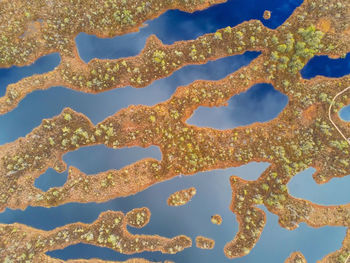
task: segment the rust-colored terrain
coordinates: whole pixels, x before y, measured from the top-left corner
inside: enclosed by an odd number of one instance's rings
[[[299,252],[296,252],[292,253],[288,259],[286,259],[285,263],[306,263],[305,257]],[[342,262],[344,262],[343,260]]]
[[[212,216],[211,217],[211,221],[213,224],[220,225],[222,224],[222,217],[220,215],[216,214]]]
[[[197,236],[196,239],[196,246],[201,249],[213,249],[215,245],[215,241],[209,238],[201,236]]]
[[[196,188],[192,187],[190,188],[181,190],[174,193],[170,195],[167,201],[167,204],[170,206],[179,206],[187,204],[193,197],[196,193]]]
[[[153,106],[128,106],[94,126],[86,116],[67,108],[58,116],[45,120],[25,137],[0,147],[0,209],[24,209],[30,206],[52,207],[71,202],[101,202],[137,193],[156,183],[181,175],[192,175],[201,171],[240,166],[253,161],[271,163],[269,167],[256,181],[247,181],[235,176],[231,177],[232,196],[231,209],[238,219],[239,231],[223,249],[228,258],[240,257],[249,253],[258,241],[266,221],[265,212],[256,206],[263,205],[271,212],[279,216],[279,225],[293,231],[302,221],[311,227],[334,226],[350,227],[350,204],[334,206],[323,206],[289,195],[287,185],[293,176],[309,167],[314,167],[316,171],[313,177],[317,183],[326,183],[333,178],[350,175],[349,156],[350,146],[329,119],[328,111],[334,97],[350,85],[350,77],[332,78],[318,77],[308,80],[301,78],[300,71],[313,56],[323,54],[335,58],[343,56],[350,51],[350,2],[337,0],[305,0],[283,25],[274,30],[267,28],[259,21],[253,20],[187,41],[176,42],[171,45],[164,45],[154,36],[149,38],[143,51],[138,56],[111,60],[95,59],[86,64],[78,57],[74,40],[79,31],[103,37],[110,37],[136,31],[146,20],[154,18],[169,9],[179,9],[189,12],[206,8],[224,0],[176,0],[123,1],[101,0],[89,4],[81,0],[32,1],[20,0],[0,0],[0,67],[31,64],[40,56],[54,52],[60,52],[61,64],[51,72],[25,78],[17,83],[9,85],[5,96],[0,99],[0,113],[4,114],[15,108],[26,95],[33,91],[61,85],[76,90],[93,93],[128,86],[139,88],[147,86],[154,80],[168,76],[176,70],[189,64],[202,64],[215,59],[251,51],[261,51],[260,56],[247,66],[218,81],[197,81],[187,86],[179,87],[170,99]],[[179,236],[172,239],[156,236],[138,236],[127,233],[126,226],[141,227],[148,223],[150,213],[147,208],[139,208],[125,215],[120,212],[105,212],[91,225],[76,223],[49,231],[38,230],[20,224],[0,225],[0,248],[5,248],[5,253],[0,253],[0,262],[63,262],[48,257],[45,252],[81,242],[108,247],[120,252],[130,254],[142,251],[160,251],[164,253],[176,253],[193,244],[189,237]],[[233,96],[247,90],[256,83],[269,83],[289,98],[288,104],[278,117],[270,121],[222,131],[189,125],[185,122],[199,106],[223,106]],[[61,187],[56,187],[44,192],[34,187],[34,181],[51,166],[60,173],[67,169],[61,155],[81,147],[99,144],[114,148],[160,146],[163,160],[145,159],[118,170],[112,170],[88,176],[74,167],[69,167],[69,180]],[[339,119],[338,110],[350,102],[346,92],[336,98],[331,111],[332,119],[342,133],[350,137],[350,125]],[[350,235],[349,230],[342,247],[319,262],[345,262],[350,253]],[[301,254],[294,254],[285,262],[306,262]],[[68,262],[89,262],[85,260]]]

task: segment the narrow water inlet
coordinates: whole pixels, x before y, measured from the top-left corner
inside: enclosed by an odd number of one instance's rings
[[[92,146],[84,147],[72,152],[70,152],[64,155],[63,160],[67,163],[67,167],[72,166],[77,168],[88,175],[96,174],[102,172],[115,169],[117,170],[145,158],[152,158],[160,161],[162,156],[159,147],[153,146],[147,148],[135,147],[116,149],[108,148],[103,145],[98,145],[96,146]],[[54,187],[62,186],[66,181],[68,174],[67,170],[61,174],[52,169],[48,169],[46,172],[36,179],[35,186],[43,191],[47,191],[49,188]]]
[[[336,78],[342,77],[346,75],[350,74],[350,52],[345,57],[336,59],[329,58],[328,56],[316,56],[311,59],[310,60],[301,71],[301,74],[304,79],[309,79],[313,78],[317,76],[322,76]]]
[[[210,251],[200,250],[194,246],[174,255],[147,252],[130,255],[124,255],[108,249],[84,244],[76,244],[61,250],[49,251],[48,255],[61,259],[98,258],[109,260],[124,260],[143,257],[152,261],[198,262],[243,263],[255,263],[266,257],[269,262],[283,262],[292,251],[301,251],[309,262],[315,262],[340,247],[346,231],[346,227],[330,227],[312,228],[303,223],[292,232],[278,226],[278,217],[266,211],[267,223],[260,240],[248,256],[230,260],[223,255],[223,246],[234,238],[239,227],[235,215],[229,210],[232,194],[229,179],[232,175],[248,180],[257,180],[270,163],[250,163],[241,167],[210,171],[188,176],[182,175],[154,185],[136,194],[102,203],[71,203],[51,208],[29,207],[23,211],[7,209],[0,216],[0,222],[10,224],[17,222],[41,229],[48,230],[75,222],[92,223],[102,211],[110,210],[127,212],[134,208],[148,206],[152,214],[149,224],[141,229],[128,228],[131,234],[159,235],[169,237],[185,234],[194,241],[196,236],[203,235],[216,240],[216,247]],[[247,52],[241,55],[223,58],[200,65],[187,65],[166,78],[157,80],[147,87],[138,89],[127,87],[94,94],[78,92],[62,87],[53,87],[44,91],[36,91],[26,97],[12,112],[0,117],[0,143],[6,143],[25,135],[41,123],[42,119],[58,115],[66,106],[84,114],[95,124],[128,106],[141,104],[149,106],[161,103],[170,98],[176,89],[200,79],[207,80],[219,80],[246,65],[261,54],[260,52]],[[169,11],[148,23],[140,31],[109,39],[104,39],[81,32],[75,39],[80,57],[86,62],[94,58],[112,59],[137,55],[142,49],[147,38],[154,33],[165,44],[171,44],[176,41],[191,39],[227,26],[233,26],[251,19],[258,19],[269,28],[277,28],[303,0],[245,0],[228,0],[227,2],[192,14],[174,10]],[[289,98],[269,84],[260,83],[231,98],[226,107],[199,107],[187,121],[188,124],[222,130],[269,121],[276,118],[285,108]],[[74,166],[89,175],[112,169],[118,169],[142,159],[149,157],[160,160],[162,156],[158,147],[154,146],[148,148],[134,147],[114,150],[101,145],[82,148],[64,155],[64,160],[68,166]],[[288,185],[290,195],[317,203],[329,205],[349,202],[347,194],[348,178],[334,179],[323,185],[318,185],[312,180],[313,167],[296,176]],[[315,56],[301,71],[303,78],[311,79],[319,75],[336,78],[350,74],[350,53],[343,58],[333,60],[325,56]],[[5,91],[7,85],[27,76],[48,71],[61,60],[56,53],[38,59],[32,66],[18,68],[0,69],[0,88],[0,97]],[[66,182],[67,171],[60,175],[50,168],[35,181],[35,186],[45,191],[52,187],[61,186]],[[180,207],[169,207],[166,203],[167,198],[172,192],[194,186],[198,193],[188,204]],[[350,104],[340,109],[339,116],[345,121],[350,121]],[[224,220],[221,226],[211,224],[210,219],[212,214],[220,214]],[[263,21],[262,16],[265,10],[271,11],[271,19]],[[301,139],[295,148],[302,147],[305,140]],[[47,62],[40,61],[52,56]]]
[[[322,205],[340,205],[350,203],[350,197],[348,193],[348,187],[350,183],[350,178],[349,176],[341,178],[334,178],[325,184],[317,184],[314,180],[312,176],[317,170],[311,167],[295,175],[288,184],[288,190],[291,195],[297,198],[301,198]]]
[[[274,29],[281,25],[292,13],[295,9],[302,4],[303,0],[287,0],[283,1],[273,0],[266,0],[262,1],[252,0],[245,0],[243,7],[241,2],[237,0],[228,0],[227,2],[210,7],[210,8],[192,13],[188,13],[177,10],[170,10],[157,18],[146,22],[144,27],[140,28],[140,31],[110,38],[101,38],[81,32],[75,39],[78,52],[83,61],[88,62],[93,58],[108,59],[115,59],[123,57],[134,56],[140,53],[143,48],[147,38],[154,33],[163,43],[168,45],[178,41],[194,39],[207,33],[212,33],[219,29],[229,26],[235,26],[245,21],[253,19],[260,20],[266,27]],[[265,10],[270,10],[272,14],[271,20],[263,20],[263,14]]]
[[[59,53],[54,53],[47,55],[43,56],[36,60],[33,64],[26,66],[21,67],[15,66],[8,68],[0,68],[0,97],[4,96],[6,91],[6,87],[10,84],[15,83],[24,78],[31,76],[35,74],[42,74],[48,72],[52,70],[59,65],[61,59]]]
[[[263,84],[257,84],[251,87],[245,92],[233,96],[228,102],[228,106],[216,107],[208,108],[210,107],[199,107],[187,121],[188,124],[204,127],[209,127],[222,130],[225,129],[231,129],[240,126],[248,125],[257,122],[265,122],[275,118],[284,109],[288,102],[288,97],[275,89],[271,84]]]

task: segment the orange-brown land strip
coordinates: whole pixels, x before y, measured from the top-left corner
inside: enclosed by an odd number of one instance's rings
[[[89,259],[82,259],[68,260],[66,261],[50,257],[45,255],[42,255],[38,257],[38,261],[36,262],[55,263],[161,263],[163,262],[159,262],[149,261],[145,259],[141,258],[130,259],[125,261],[107,261],[95,258]],[[174,263],[171,261],[164,261],[164,263]]]
[[[170,45],[163,45],[159,39],[153,35],[148,38],[144,48],[138,56],[111,60],[94,59],[86,64],[80,59],[76,51],[73,56],[62,56],[62,61],[60,65],[50,72],[25,78],[16,83],[8,85],[5,96],[0,98],[0,114],[4,114],[15,108],[22,99],[29,93],[36,90],[44,90],[54,86],[62,86],[79,91],[93,93],[97,93],[112,89],[130,86],[137,88],[141,88],[150,84],[155,80],[169,76],[175,71],[189,64],[203,64],[209,61],[235,54],[241,54],[245,51],[250,50],[260,50],[264,49],[263,40],[263,36],[268,34],[269,30],[262,25],[259,21],[251,21],[242,24],[234,28],[229,27],[219,30],[215,33],[205,35],[190,41],[180,41]],[[256,40],[254,42],[250,42],[247,36],[254,36]],[[241,31],[245,31],[246,37],[243,36]],[[254,32],[257,28],[258,32]]]
[[[91,224],[75,223],[67,225],[48,231],[39,230],[21,224],[15,223],[10,225],[0,224],[1,241],[1,245],[6,248],[6,253],[1,253],[0,258],[1,262],[24,262],[27,260],[30,262],[64,262],[48,257],[45,253],[53,250],[62,249],[71,245],[81,243],[107,247],[121,253],[130,254],[139,253],[145,251],[160,251],[163,253],[175,254],[192,245],[191,239],[183,235],[172,238],[167,238],[156,235],[133,235],[128,232],[126,228],[129,223],[130,217],[135,217],[129,213],[137,213],[141,211],[145,214],[145,220],[142,226],[146,225],[151,214],[147,208],[141,208],[136,211],[132,211],[125,215],[121,212],[108,211],[101,213],[98,219]],[[147,261],[134,260],[134,262],[149,262]],[[70,262],[85,262],[83,261],[67,261]]]
[[[62,0],[50,1],[40,0],[36,1],[24,0],[0,1],[0,29],[1,33],[0,44],[0,67],[9,67],[15,65],[20,66],[30,64],[43,55],[59,51],[62,57],[69,57],[76,51],[75,42],[75,37],[81,32],[97,35],[99,37],[112,37],[138,31],[140,27],[144,26],[144,22],[158,17],[162,14],[171,9],[178,9],[187,12],[192,12],[205,9],[212,5],[225,2],[225,0],[178,0],[170,1],[148,0],[147,2],[135,0],[124,1],[124,0],[117,1],[101,0],[90,2],[79,0]]]
[[[25,208],[29,205],[49,207],[69,202],[102,202],[117,197],[136,193],[159,181],[166,180],[180,174],[190,175],[200,171],[237,166],[253,161],[271,162],[271,166],[255,181],[246,181],[236,177],[230,178],[233,191],[231,209],[236,215],[240,225],[236,237],[225,246],[225,255],[231,258],[245,255],[252,249],[258,240],[265,223],[265,213],[255,205],[262,204],[280,217],[279,223],[285,228],[294,229],[302,221],[314,227],[326,225],[349,226],[349,205],[335,206],[320,206],[307,201],[291,197],[288,193],[287,184],[294,175],[310,166],[316,169],[314,179],[319,183],[325,183],[335,177],[343,177],[350,173],[348,159],[349,145],[332,126],[327,115],[330,103],[336,94],[350,85],[350,77],[334,78],[317,77],[311,80],[302,80],[299,71],[314,55],[326,54],[333,57],[339,57],[350,50],[349,43],[350,21],[342,18],[350,15],[350,3],[324,0],[312,1],[306,0],[281,27],[264,35],[258,29],[259,23],[254,21],[241,24],[241,30],[234,33],[242,41],[236,52],[247,50],[261,50],[259,41],[263,41],[260,57],[247,66],[219,81],[197,81],[187,87],[180,87],[169,100],[154,106],[129,106],[95,126],[83,115],[67,109],[60,115],[50,120],[46,120],[36,129],[25,137],[0,147],[1,193],[0,208]],[[199,128],[185,123],[199,106],[224,106],[232,96],[245,91],[255,83],[269,83],[289,97],[288,105],[274,120],[223,131],[207,128]],[[150,159],[142,160],[120,170],[112,170],[88,176],[71,166],[66,185],[43,192],[33,186],[35,179],[49,167],[64,171],[65,165],[61,157],[65,153],[87,145],[104,144],[110,147],[119,148],[137,145],[144,147],[155,145],[160,147],[163,156],[161,161]],[[344,134],[350,134],[350,125],[341,121],[337,113],[342,106],[350,102],[345,93],[338,98],[333,108],[332,119]],[[236,29],[226,28],[227,32],[212,34],[212,38],[224,42],[231,39],[228,32]],[[339,253],[345,253],[349,239],[347,235]],[[216,53],[223,46],[219,44],[209,47]],[[163,64],[158,51],[153,62]]]
[[[220,225],[222,224],[222,217],[220,215],[216,214],[212,216],[211,217],[211,221],[213,224]]]
[[[196,247],[202,249],[213,249],[215,245],[215,241],[212,239],[202,236],[197,236],[196,239]]]
[[[43,55],[59,51],[62,59],[61,64],[49,73],[28,77],[17,83],[8,87],[5,96],[0,98],[0,115],[11,110],[29,93],[35,90],[47,89],[53,86],[63,85],[71,88],[93,92],[97,92],[122,85],[128,85],[129,79],[131,80],[130,85],[140,81],[140,75],[137,67],[132,67],[134,74],[129,75],[130,66],[144,63],[142,58],[131,60],[131,64],[127,65],[130,60],[103,61],[95,60],[87,65],[80,60],[75,44],[75,38],[78,33],[84,32],[102,37],[110,37],[138,31],[145,21],[155,18],[170,9],[177,9],[188,12],[202,10],[212,5],[225,2],[224,0],[159,1],[155,0],[140,2],[135,0],[114,2],[103,0],[86,3],[80,0],[74,1],[64,0],[47,2],[43,0],[33,2],[26,0],[17,0],[0,2],[0,30],[2,34],[0,40],[0,67],[18,66],[31,64],[38,58]],[[162,45],[153,35],[148,42],[152,45]],[[152,69],[151,65],[144,64],[141,73],[147,73],[148,69]],[[115,75],[122,76],[121,80]],[[34,23],[36,30],[32,30]],[[113,64],[112,69],[109,64]]]
[[[265,10],[263,14],[263,18],[266,20],[269,20],[271,17],[271,11],[267,10]]]
[[[170,206],[179,206],[187,204],[193,198],[196,193],[196,189],[195,187],[191,187],[189,188],[177,191],[171,194],[167,200],[167,204]]]
[[[62,85],[72,89],[86,92],[95,93],[126,86],[145,87],[155,80],[168,76],[177,69],[189,64],[202,64],[208,61],[236,54],[240,54],[248,50],[262,51],[269,56],[270,63],[269,72],[277,71],[283,71],[287,68],[295,73],[300,70],[309,58],[316,54],[327,54],[334,57],[344,55],[348,49],[347,41],[349,37],[350,30],[346,21],[339,22],[339,17],[347,17],[347,2],[339,7],[337,3],[333,3],[331,12],[336,16],[332,17],[324,8],[324,4],[319,4],[319,8],[308,2],[302,5],[287,22],[276,30],[270,30],[262,25],[260,21],[252,20],[241,24],[233,28],[229,27],[219,30],[215,33],[202,36],[195,40],[177,42],[171,45],[164,45],[155,36],[151,36],[147,41],[144,49],[138,56],[113,60],[105,60],[95,59],[86,64],[82,62],[73,43],[68,42],[72,39],[66,36],[67,44],[52,37],[53,45],[58,44],[61,48],[55,50],[60,52],[62,59],[61,64],[51,72],[26,78],[14,84],[9,85],[5,96],[0,99],[0,114],[3,114],[15,108],[20,101],[29,93],[35,90],[47,89],[52,86]],[[302,28],[307,24],[316,26],[326,34],[322,46],[301,46],[306,43],[300,41],[298,47],[300,49],[297,56],[289,57],[294,44],[298,44],[295,40],[291,28]],[[19,46],[12,47],[13,42],[18,45],[28,42],[22,41],[18,42],[6,40],[3,44],[7,53],[8,59],[13,59],[9,50],[22,50]],[[121,22],[115,29],[114,35],[125,33],[125,28],[130,28]],[[59,31],[63,25],[58,26],[48,18],[50,22],[49,27]],[[186,11],[194,11],[194,6],[186,5],[182,8]],[[81,14],[80,10],[74,16],[81,16],[85,19],[90,14]],[[197,7],[201,9],[207,7],[208,1]],[[280,37],[286,39],[285,44],[279,42]],[[140,24],[130,27],[136,31]],[[143,16],[138,16],[141,22],[146,20]],[[24,39],[30,43],[31,49],[35,46],[31,41]],[[36,52],[32,51],[24,53],[31,55]],[[132,4],[126,8],[137,8]],[[307,16],[305,15],[305,11],[313,13]],[[23,23],[17,21],[12,19],[13,23]],[[34,40],[39,43],[37,35]],[[79,32],[85,31],[81,27]],[[219,3],[224,0],[212,2]],[[6,14],[3,19],[8,19]],[[66,31],[65,25],[62,30]],[[8,39],[8,35],[3,38]],[[21,58],[26,56],[17,56]]]
[[[57,259],[55,259],[49,258],[53,261],[42,261],[40,262],[55,263],[97,263],[161,263],[163,262],[159,262],[149,261],[145,259],[141,258],[130,259],[125,261],[106,261],[94,258],[95,259],[87,259],[69,260],[65,261]],[[175,262],[168,260],[166,260],[162,263],[175,263]],[[50,260],[49,259],[45,259],[48,260]]]
[[[307,263],[306,259],[305,258],[301,252],[293,252],[285,261],[285,263]]]

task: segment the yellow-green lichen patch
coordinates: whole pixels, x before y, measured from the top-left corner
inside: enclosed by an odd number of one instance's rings
[[[187,204],[193,197],[196,193],[196,189],[193,187],[190,188],[181,190],[174,193],[170,195],[167,201],[167,204],[170,206],[179,206]]]
[[[215,241],[212,239],[205,237],[201,236],[197,236],[196,239],[196,246],[201,249],[213,249],[215,245]]]
[[[121,253],[132,254],[147,251],[160,251],[164,253],[177,253],[190,246],[191,242],[189,238],[185,236],[177,236],[173,238],[167,238],[156,235],[132,235],[126,229],[128,221],[122,212],[116,212],[108,211],[101,214],[95,222],[88,224],[77,223],[66,225],[62,227],[47,231],[39,230],[21,224],[11,225],[0,224],[0,232],[2,240],[9,246],[11,253],[4,254],[0,255],[0,259],[5,259],[9,262],[22,262],[23,259],[34,260],[41,259],[47,251],[54,249],[62,249],[76,243],[83,243],[100,246],[107,247]],[[51,262],[51,258],[47,258],[45,262]],[[133,214],[133,211],[128,212]]]
[[[0,1],[0,10],[7,10],[2,18],[7,26],[0,39],[0,64],[5,66],[27,64],[35,57],[46,52],[60,51],[62,64],[51,72],[26,78],[8,87],[6,95],[0,99],[0,113],[5,113],[12,109],[31,91],[62,85],[76,90],[94,93],[130,85],[141,88],[160,78],[164,78],[185,65],[198,64],[250,50],[260,51],[261,55],[248,65],[218,81],[198,81],[178,89],[168,100],[153,106],[130,106],[94,126],[86,116],[67,109],[57,117],[47,120],[25,137],[2,146],[0,150],[0,172],[5,175],[0,178],[0,208],[23,209],[29,206],[51,207],[70,202],[101,202],[137,193],[156,183],[180,175],[191,175],[198,172],[239,166],[251,162],[270,162],[270,167],[254,182],[231,177],[232,197],[231,208],[239,222],[239,233],[224,247],[225,254],[230,258],[244,256],[253,250],[265,226],[265,212],[256,206],[263,205],[271,212],[277,215],[281,226],[293,230],[302,222],[314,227],[329,226],[348,226],[349,205],[323,206],[289,196],[287,184],[294,175],[310,167],[316,168],[314,179],[319,183],[325,183],[334,178],[349,175],[349,145],[329,119],[329,113],[347,139],[350,127],[336,116],[340,108],[350,103],[345,93],[337,96],[350,85],[350,77],[333,78],[317,77],[310,80],[302,79],[298,71],[314,56],[323,54],[332,57],[338,57],[350,51],[348,37],[349,19],[350,2],[334,0],[305,1],[278,29],[267,29],[260,21],[252,20],[205,35],[193,40],[164,45],[154,36],[149,38],[143,51],[138,56],[113,60],[93,60],[85,65],[75,52],[74,32],[89,32],[103,37],[136,29],[144,19],[158,15],[166,9],[179,7],[191,11],[215,2],[188,1],[169,2],[150,1],[151,9],[136,1],[121,1],[119,6],[109,1],[96,8],[96,12],[104,12],[103,16],[94,14],[90,7],[86,9],[83,1],[71,8],[62,5],[62,1],[55,1],[55,13],[49,14],[38,30],[25,34],[23,41],[15,41],[17,36],[22,35],[30,20],[39,15],[36,2],[27,8],[14,8],[21,0]],[[274,120],[223,130],[201,128],[185,123],[198,107],[218,107],[226,105],[231,97],[247,90],[256,83],[269,83],[289,97],[288,104]],[[131,236],[118,230],[127,223],[124,215],[120,214],[115,218],[103,217],[95,227],[91,228],[86,225],[73,225],[75,233],[65,229],[45,239],[35,236],[32,242],[18,238],[15,242],[37,243],[42,252],[46,244],[58,247],[62,244],[85,242],[90,244],[109,247],[121,253],[136,253],[147,250],[175,253],[191,245],[191,240],[183,236],[167,239],[157,237]],[[162,153],[162,160],[147,159],[141,160],[119,170],[112,170],[88,176],[71,166],[66,184],[43,192],[33,186],[33,181],[50,167],[62,173],[66,168],[61,155],[81,147],[102,144],[115,148],[158,145]],[[325,257],[324,261],[337,262],[347,256],[349,235],[347,236],[341,249]],[[148,222],[145,214],[135,212],[128,216],[130,225],[138,227]],[[13,262],[26,260],[32,253],[20,246]],[[38,233],[18,225],[9,225],[14,234],[20,227],[26,233]],[[5,233],[0,241],[12,242]],[[82,16],[86,18],[82,24],[76,23]],[[38,256],[37,262],[47,262]],[[334,108],[328,108],[334,99]],[[47,233],[39,231],[42,238]],[[22,57],[18,52],[26,51]]]
[[[211,217],[211,222],[216,225],[221,225],[222,223],[222,217],[220,215],[216,214],[212,216]]]
[[[148,224],[150,216],[150,212],[148,208],[144,207],[142,208],[135,209],[126,214],[126,218],[127,224],[133,227],[139,228],[143,227],[147,224]]]
[[[267,10],[265,10],[263,14],[263,18],[266,20],[269,20],[271,17],[271,11]]]

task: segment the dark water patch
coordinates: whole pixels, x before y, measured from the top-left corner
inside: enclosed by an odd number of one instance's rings
[[[59,65],[61,59],[59,53],[52,53],[54,54],[47,55],[39,58],[32,64],[28,66],[19,67],[17,66],[13,66],[9,68],[0,68],[0,97],[4,96],[6,91],[6,87],[10,84],[15,83],[24,78],[36,74],[42,74],[48,72],[52,70]]]
[[[219,29],[229,26],[235,26],[245,21],[253,19],[258,19],[262,21],[264,25],[270,28],[275,28],[282,24],[292,13],[294,9],[302,4],[303,0],[286,0],[282,1],[276,0],[267,0],[263,1],[257,0],[230,0],[225,3],[213,6],[205,10],[192,13],[192,14],[176,10],[170,10],[154,20],[148,21],[146,26],[142,28],[137,32],[111,38],[99,38],[93,35],[89,35],[85,33],[80,33],[76,38],[76,43],[79,54],[82,59],[87,62],[94,58],[107,59],[114,59],[122,57],[133,56],[138,55],[144,46],[146,40],[151,34],[155,34],[164,44],[171,44],[177,41],[194,39],[204,34],[214,32]],[[270,10],[272,14],[271,19],[265,21],[262,17],[265,10]]]
[[[188,119],[187,123],[203,127],[209,127],[222,130],[251,124],[255,122],[265,122],[277,117],[287,104],[288,100],[288,97],[275,89],[271,84],[256,84],[245,92],[234,96],[230,99],[227,106],[208,108],[210,107],[199,107],[194,113],[190,119]]]
[[[348,105],[344,107],[338,112],[339,116],[343,121],[350,122],[350,105]]]
[[[312,179],[312,174],[317,171],[313,168],[309,168],[294,176],[288,185],[289,193],[293,196],[305,199],[318,204],[325,205],[338,205],[350,203],[350,198],[348,190],[350,186],[350,175],[342,178],[334,178],[325,184],[318,184]]]
[[[318,75],[327,77],[338,78],[350,74],[350,53],[348,53],[345,58],[332,59],[327,56],[316,56],[311,59],[305,66],[301,71],[301,74],[304,79],[309,79],[313,78]]]
[[[54,87],[44,91],[35,91],[22,100],[16,109],[4,115],[0,115],[0,144],[13,141],[19,137],[24,136],[41,123],[42,119],[46,118],[50,118],[59,114],[65,107],[69,107],[88,116],[93,123],[96,124],[111,115],[123,108],[127,107],[132,104],[153,105],[166,100],[170,97],[178,86],[183,86],[189,84],[197,79],[210,80],[217,80],[223,78],[229,74],[248,64],[260,54],[259,52],[247,52],[241,55],[232,56],[209,62],[203,65],[190,65],[180,69],[170,76],[166,78],[157,80],[145,88],[137,89],[129,87],[112,90],[97,94],[91,94],[79,92],[61,87]]]

